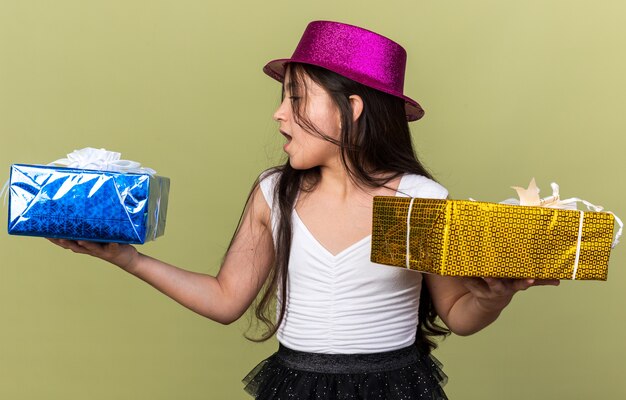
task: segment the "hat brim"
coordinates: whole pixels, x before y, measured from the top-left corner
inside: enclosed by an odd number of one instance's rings
[[[379,86],[372,82],[360,82],[359,80],[352,77],[347,77],[367,86],[402,99],[405,101],[405,112],[407,121],[416,121],[423,117],[424,113],[425,113],[422,107],[414,100],[400,93],[394,92]],[[328,69],[339,74],[344,75],[339,72],[332,69],[327,66],[315,64],[310,62],[302,61],[294,59],[277,59],[269,62],[263,68],[263,72],[272,78],[280,82],[284,82],[284,77],[287,64],[294,62],[305,64],[313,65]]]

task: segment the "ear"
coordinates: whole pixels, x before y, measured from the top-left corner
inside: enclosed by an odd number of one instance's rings
[[[363,109],[363,101],[361,97],[357,95],[352,95],[347,99],[349,99],[352,111],[352,121],[355,122],[358,120],[362,113]]]

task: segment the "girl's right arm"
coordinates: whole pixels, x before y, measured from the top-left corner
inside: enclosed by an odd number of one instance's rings
[[[88,254],[110,262],[143,280],[184,306],[208,318],[224,324],[234,322],[245,312],[261,289],[270,271],[274,256],[274,250],[270,224],[270,210],[257,184],[246,206],[242,220],[217,276],[213,276],[184,270],[142,254],[132,246],[113,243],[103,243],[57,239],[50,239],[53,243],[77,253]]]

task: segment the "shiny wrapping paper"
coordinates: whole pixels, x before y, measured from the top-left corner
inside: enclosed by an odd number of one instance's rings
[[[8,229],[9,234],[107,242],[129,243],[142,244],[147,241],[155,239],[164,233],[169,189],[169,178],[133,173],[126,173],[48,166],[15,164],[11,166],[11,173],[9,185],[9,206]]]
[[[614,226],[614,215],[603,212],[584,212],[581,225],[581,211],[528,206],[517,206],[473,201],[453,200],[415,199],[411,205],[411,198],[395,197],[375,197],[374,202],[371,261],[440,275],[515,278],[596,280],[606,280]],[[412,213],[408,219],[409,207]],[[410,224],[407,231],[407,220]]]

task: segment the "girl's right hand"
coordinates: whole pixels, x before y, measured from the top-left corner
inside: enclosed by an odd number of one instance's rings
[[[90,255],[112,263],[151,285],[174,300],[197,313],[213,320],[226,324],[235,321],[245,312],[261,290],[272,268],[274,257],[274,248],[271,230],[270,209],[257,184],[246,206],[242,219],[217,276],[186,270],[140,253],[132,246],[124,244],[94,242],[59,239],[48,239],[54,244],[77,253]]]
[[[94,242],[78,240],[80,241],[48,238],[49,241],[63,248],[68,249],[76,253],[85,254],[99,258],[112,263],[127,271],[131,269],[139,254],[135,247],[127,244]]]

